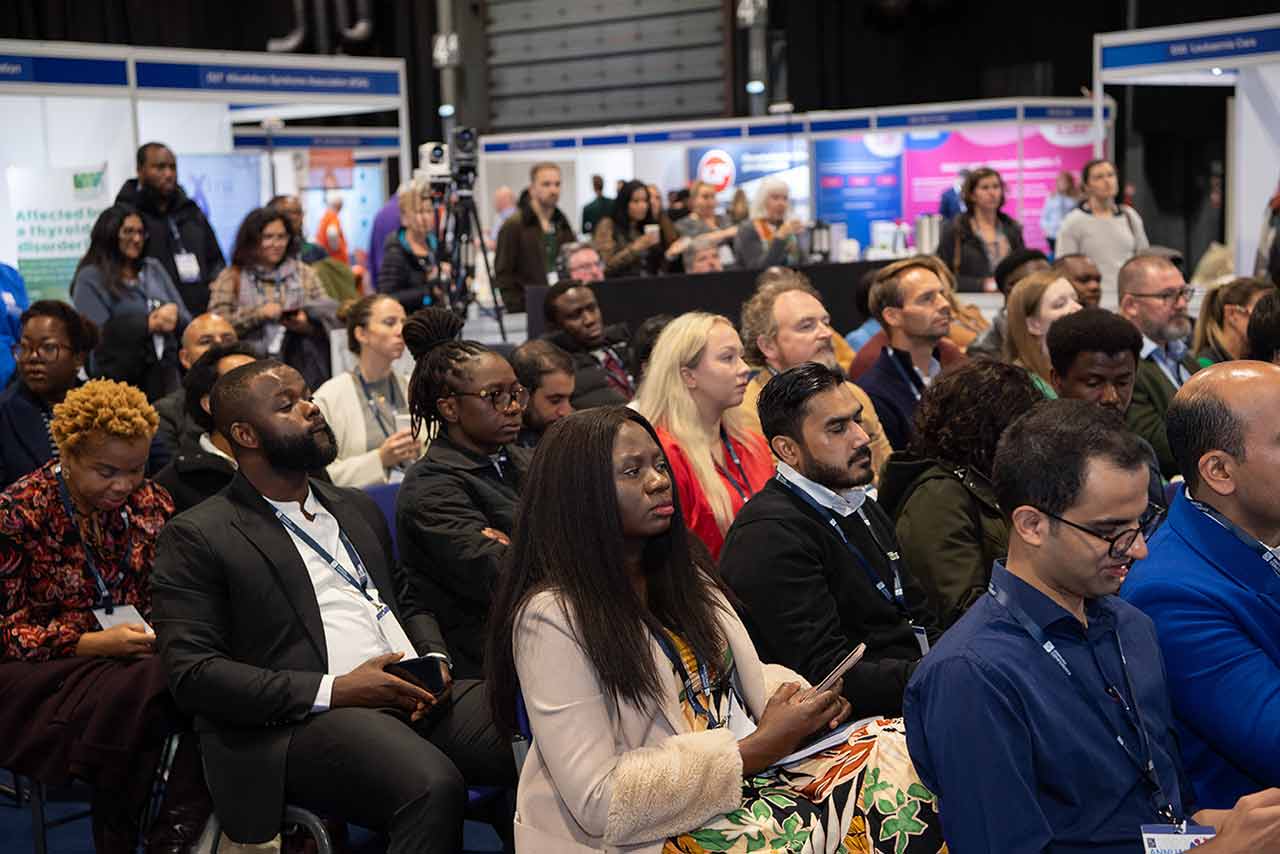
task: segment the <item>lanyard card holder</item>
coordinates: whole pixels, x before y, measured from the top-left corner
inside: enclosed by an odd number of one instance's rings
[[[1140,829],[1142,833],[1144,854],[1177,854],[1202,845],[1215,837],[1216,833],[1213,828],[1195,825],[1184,822],[1176,825],[1167,824],[1141,825]]]

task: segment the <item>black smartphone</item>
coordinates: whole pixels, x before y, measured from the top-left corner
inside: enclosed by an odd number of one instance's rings
[[[422,657],[400,661],[389,665],[385,668],[387,672],[421,687],[438,697],[444,691],[445,686],[442,668],[445,664],[442,659],[434,657]]]

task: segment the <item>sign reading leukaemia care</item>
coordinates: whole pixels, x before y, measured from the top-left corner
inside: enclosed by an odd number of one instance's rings
[[[17,266],[25,281],[30,299],[68,299],[68,291],[76,266],[88,248],[91,229],[99,214],[112,204],[113,195],[108,185],[106,163],[78,168],[36,168],[8,167],[6,174],[11,206],[16,225]]]

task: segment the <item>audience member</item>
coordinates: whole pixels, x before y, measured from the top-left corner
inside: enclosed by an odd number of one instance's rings
[[[921,255],[895,262],[881,269],[869,296],[870,309],[887,332],[887,344],[872,367],[855,380],[871,399],[890,445],[897,450],[906,448],[912,436],[912,418],[924,389],[941,370],[939,343],[948,333],[951,322],[951,308],[946,296],[946,285],[938,270],[940,261]]]
[[[1076,253],[1056,256],[1053,268],[1062,273],[1076,289],[1078,301],[1085,307],[1100,307],[1102,292],[1101,284],[1102,275],[1097,266],[1087,255]]]
[[[651,211],[648,190],[643,182],[634,180],[626,183],[613,203],[612,210],[597,223],[592,234],[592,243],[605,263],[605,275],[609,277],[637,276],[657,273],[662,259],[660,227]]]
[[[0,489],[5,488],[21,477],[58,457],[58,447],[51,433],[52,408],[64,399],[67,392],[80,384],[80,373],[89,354],[98,343],[98,330],[92,322],[85,319],[66,303],[49,300],[37,300],[20,317],[20,338],[12,353],[18,366],[16,381],[0,394],[0,471]]]
[[[594,247],[586,243],[571,242],[563,245],[560,250],[557,265],[559,282],[571,281],[583,283],[604,281],[604,265],[599,254]]]
[[[314,241],[323,248],[329,256],[345,264],[349,264],[348,246],[342,226],[340,215],[345,202],[339,190],[329,190],[325,210],[318,224]]]
[[[720,249],[709,237],[704,236],[690,240],[683,255],[685,268],[689,274],[719,273],[724,271]]]
[[[943,630],[953,625],[986,591],[993,563],[1007,555],[1008,529],[990,481],[997,442],[1006,427],[1044,397],[1025,371],[1004,363],[981,358],[943,372],[925,392],[915,415],[915,433],[909,449],[893,454],[880,476],[878,501],[894,521],[904,563],[927,595],[937,623]]]
[[[675,319],[673,315],[659,314],[648,318],[641,323],[630,340],[628,368],[637,385],[642,382],[654,347],[663,330]]]
[[[835,370],[840,369],[834,346],[838,339],[830,325],[830,318],[820,296],[804,274],[782,267],[780,273],[768,279],[764,273],[757,280],[757,290],[741,309],[741,331],[744,343],[746,361],[757,371],[747,387],[741,409],[752,431],[762,432],[757,407],[759,394],[775,376],[807,362],[817,362]],[[892,451],[871,401],[861,388],[849,382],[849,390],[862,408],[859,425],[869,437],[873,472],[877,476]]]
[[[136,151],[137,177],[124,182],[116,198],[116,203],[130,206],[141,215],[146,233],[143,249],[146,256],[158,259],[171,281],[176,284],[182,303],[192,315],[204,313],[209,303],[211,282],[223,269],[225,262],[214,231],[200,208],[177,183],[177,168],[174,153],[166,146],[157,142],[147,142]]]
[[[335,486],[362,487],[403,481],[405,470],[422,454],[422,443],[413,436],[409,424],[410,407],[407,388],[403,378],[394,372],[393,365],[403,354],[405,347],[403,332],[405,313],[398,300],[384,294],[374,294],[363,298],[353,305],[347,317],[348,348],[359,360],[354,368],[328,380],[315,391],[313,400],[334,432],[337,443],[337,457],[326,469]],[[389,252],[384,261],[383,271],[391,264]]]
[[[571,402],[575,385],[575,366],[569,354],[547,340],[536,339],[526,342],[513,352],[510,360],[518,382],[529,390],[530,398],[523,417],[524,426],[516,440],[517,445],[530,448],[536,447],[547,428],[553,423],[574,412]]]
[[[958,343],[958,339],[971,337],[968,333],[955,337],[957,326],[955,318],[959,309],[954,293],[954,278],[943,262],[934,255],[917,255],[912,257],[921,265],[934,272],[944,286],[944,297],[952,316],[952,323],[947,335],[938,342],[938,358],[941,368],[945,369],[964,360],[967,356]],[[890,345],[888,331],[881,327],[856,352],[847,372],[850,379],[856,383],[864,374],[874,366],[885,348]],[[872,287],[876,278],[887,266],[870,271]],[[981,311],[971,304],[963,306],[964,312]],[[867,307],[870,312],[870,291],[867,292]],[[869,315],[875,317],[874,312]]]
[[[846,674],[843,689],[856,717],[899,715],[907,679],[938,634],[929,603],[901,560],[892,521],[865,491],[872,478],[869,438],[859,426],[860,406],[839,373],[817,363],[806,363],[780,374],[760,393],[759,412],[765,435],[778,462],[777,473],[744,507],[728,532],[720,563],[721,574],[743,605],[744,620],[764,658],[791,667],[811,682],[817,682],[861,642],[868,647],[861,661]]]
[[[676,229],[681,235],[692,239],[703,237],[717,246],[721,256],[722,266],[732,266],[734,259],[732,246],[740,229],[725,216],[716,214],[717,198],[715,187],[703,181],[695,181],[690,188],[689,205],[689,215],[677,220]],[[685,270],[690,271],[690,257],[685,257]]]
[[[1080,204],[1080,193],[1076,183],[1074,173],[1069,170],[1061,170],[1055,180],[1055,191],[1044,200],[1040,220],[1040,224],[1051,253],[1055,251],[1058,233],[1066,216]]]
[[[951,185],[939,195],[939,214],[944,223],[952,220],[966,210],[966,206],[962,191],[970,175],[970,169],[962,168],[957,171]]]
[[[994,269],[1010,253],[1024,248],[1021,224],[1002,212],[1005,196],[1005,185],[999,173],[992,169],[984,167],[971,171],[963,183],[962,195],[965,205],[964,211],[943,223],[936,252],[956,278],[958,290],[962,292],[997,291]]]
[[[860,351],[877,333],[884,331],[870,310],[869,303],[869,294],[879,269],[874,267],[866,270],[853,286],[853,301],[857,317],[865,318],[856,329],[846,334],[845,341],[854,352]]]
[[[682,239],[675,227],[674,222],[663,209],[661,189],[655,184],[646,184],[649,197],[651,215],[658,224],[667,272],[682,272],[680,258],[689,240]]]
[[[488,720],[486,691],[480,682],[453,681],[438,624],[405,590],[403,579],[388,559],[392,542],[381,512],[364,493],[311,480],[306,473],[333,460],[337,444],[299,373],[275,361],[258,361],[235,369],[216,382],[211,401],[216,429],[229,439],[240,469],[230,487],[174,520],[161,534],[153,579],[154,613],[160,647],[178,705],[197,714],[207,777],[224,834],[236,843],[262,844],[278,832],[284,803],[295,804],[390,835],[389,852],[459,851],[467,784],[509,785],[514,777],[509,749]],[[439,677],[434,692],[385,670],[389,665],[419,656],[438,659]]]
[[[440,280],[442,272],[438,255],[439,249],[435,228],[435,212],[432,200],[421,191],[416,184],[407,184],[398,195],[401,227],[386,238],[377,281],[377,291],[396,299],[407,314],[425,305],[439,304],[443,299],[444,289]]]
[[[184,387],[180,387],[152,404],[159,417],[159,426],[153,442],[151,463],[161,467],[167,463],[178,448],[197,440],[204,431],[189,418]],[[183,333],[177,359],[184,371],[189,371],[195,362],[207,351],[216,346],[225,347],[239,342],[235,330],[227,320],[217,314],[205,313],[192,319]]]
[[[771,177],[760,181],[753,200],[750,213],[751,221],[739,227],[734,239],[734,252],[739,267],[746,270],[757,270],[772,266],[794,266],[800,263],[804,256],[799,240],[804,234],[804,225],[798,218],[790,217],[789,186],[779,178]]]
[[[1185,784],[1159,647],[1150,619],[1115,595],[1133,561],[1147,557],[1147,451],[1117,417],[1081,400],[1043,402],[1009,426],[997,448],[993,471],[994,492],[1010,526],[1008,559],[993,566],[989,591],[944,636],[914,675],[907,690],[905,713],[911,760],[938,802],[948,848],[955,851],[1138,851],[1143,824],[1172,824],[1188,819],[1220,826],[1221,836],[1203,849],[1252,850],[1228,845],[1240,815],[1189,813],[1195,797]]]
[[[1120,270],[1127,260],[1148,248],[1149,243],[1141,216],[1129,205],[1115,202],[1119,190],[1116,169],[1109,160],[1090,160],[1082,169],[1082,186],[1084,201],[1064,218],[1055,248],[1058,255],[1082,254],[1088,257],[1102,273],[1101,288],[1109,293],[1118,287],[1123,292],[1123,284],[1119,282]]]
[[[559,282],[548,290],[544,304],[544,313],[548,331],[545,337],[572,357],[575,368],[575,385],[572,404],[575,409],[584,409],[596,406],[625,403],[635,396],[635,383],[628,371],[628,335],[625,325],[606,326],[599,305],[591,288],[571,280]]]
[[[727,529],[746,501],[762,487],[772,474],[772,462],[765,439],[751,428],[741,405],[750,374],[738,333],[727,318],[703,312],[691,312],[678,317],[663,330],[654,347],[644,381],[637,396],[637,410],[653,423],[668,459],[687,527],[703,541],[713,558],[718,557]]]
[[[104,331],[100,347],[91,358],[91,374],[125,382],[142,389],[149,400],[157,400],[179,387],[178,340],[192,319],[178,291],[158,259],[142,256],[146,235],[141,217],[132,207],[118,203],[101,212],[92,229],[88,250],[78,263],[70,291],[76,310]]]
[[[487,648],[495,711],[513,727],[517,702],[526,706],[533,742],[520,774],[516,847],[523,851],[700,851],[746,845],[741,816],[751,815],[751,845],[761,850],[784,850],[802,839],[807,852],[845,852],[893,835],[894,813],[879,812],[860,796],[872,779],[894,792],[911,791],[917,823],[897,837],[900,852],[938,850],[938,827],[907,763],[865,762],[864,752],[878,745],[887,753],[904,739],[896,722],[872,722],[829,752],[765,773],[810,734],[834,729],[850,712],[839,690],[807,691],[798,675],[778,665],[764,665],[703,552],[692,547],[678,513],[671,475],[653,427],[629,409],[613,407],[575,414],[553,426],[537,453],[516,530],[511,566],[501,579]],[[565,522],[588,516],[603,522],[585,529]]]
[[[280,212],[290,223],[293,233],[298,239],[299,246],[297,254],[302,263],[313,264],[328,257],[328,252],[321,246],[307,239],[304,226],[305,215],[300,197],[293,195],[276,195],[269,200],[268,206]]]
[[[157,535],[174,511],[167,493],[143,477],[156,416],[139,390],[122,383],[98,379],[72,391],[56,407],[50,427],[61,454],[0,494],[0,694],[0,765],[43,785],[64,785],[76,778],[92,786],[92,834],[98,852],[134,852],[138,848],[139,818],[152,793],[153,778],[168,736],[189,727],[170,695],[164,665],[154,653],[155,636],[145,621],[151,619],[151,570]],[[194,736],[183,737],[165,787],[165,809],[147,833],[146,852],[185,852],[202,830],[209,811]]]
[[[1247,332],[1250,318],[1259,301],[1268,294],[1276,291],[1276,285],[1264,279],[1239,278],[1227,283],[1210,288],[1203,299],[1195,326],[1191,351],[1203,368],[1215,363],[1247,358],[1249,349]]]
[[[295,256],[303,263],[311,266],[325,292],[340,305],[349,304],[359,298],[360,291],[355,272],[349,265],[335,258],[331,258],[323,247],[307,240],[304,231],[304,211],[299,197],[291,195],[277,195],[269,201],[268,206],[282,213],[290,224],[293,239],[289,254]]]
[[[744,188],[738,187],[735,191],[726,212],[726,216],[733,225],[740,225],[750,220],[750,204]]]
[[[491,251],[495,249],[500,231],[505,222],[517,211],[516,197],[510,186],[502,185],[495,190],[493,199],[494,209],[494,217],[488,233],[486,242],[488,247]]]
[[[680,188],[668,192],[668,199],[667,210],[669,218],[673,224],[690,215],[690,202],[691,194],[689,188]]]
[[[1002,357],[1006,338],[1008,318],[1007,314],[1008,296],[1015,285],[1029,274],[1049,269],[1050,265],[1045,255],[1040,250],[1025,248],[1012,251],[995,266],[994,275],[997,288],[1004,298],[1004,303],[987,329],[964,349],[968,356],[983,355],[998,359]]]
[[[1247,332],[1250,359],[1280,364],[1280,292],[1273,292],[1263,297],[1256,305],[1249,321]]]
[[[415,313],[404,326],[404,338],[416,361],[409,394],[415,436],[422,430],[430,441],[427,452],[407,473],[396,502],[397,540],[410,586],[419,602],[430,603],[440,622],[458,677],[471,678],[481,675],[483,635],[492,590],[509,547],[517,500],[528,473],[530,451],[515,445],[529,396],[504,357],[475,342],[458,340],[464,321],[445,309],[430,307]]]
[[[1132,402],[1125,416],[1130,428],[1149,443],[1156,453],[1164,476],[1169,479],[1179,474],[1165,431],[1166,412],[1173,395],[1199,367],[1199,363],[1189,354],[1186,340],[1193,328],[1186,308],[1196,292],[1187,286],[1181,272],[1167,259],[1149,255],[1133,257],[1119,271],[1120,313],[1134,324],[1143,335],[1143,348],[1139,361]]]
[[[1280,474],[1280,459],[1275,450],[1275,428],[1280,415],[1280,367],[1268,363],[1239,362],[1206,368],[1188,381],[1170,403],[1166,422],[1170,445],[1186,483],[1172,502],[1166,523],[1149,542],[1149,557],[1133,566],[1121,595],[1152,618],[1160,642],[1183,754],[1198,806],[1227,810],[1243,795],[1280,783],[1280,751],[1275,743],[1280,704],[1273,687],[1280,668],[1280,615],[1261,604],[1273,599],[1280,559],[1271,545],[1280,543],[1280,509],[1275,500],[1275,485]]]
[[[382,255],[388,236],[396,232],[401,227],[399,205],[399,191],[404,189],[403,183],[392,196],[384,203],[375,216],[371,229],[368,253],[368,279],[366,285],[377,282],[382,260]],[[495,244],[497,231],[501,226],[496,226],[493,231]]]
[[[153,480],[168,491],[173,501],[175,514],[184,512],[222,490],[232,481],[237,467],[230,440],[216,429],[210,411],[209,397],[218,378],[241,366],[257,359],[247,345],[237,344],[211,347],[191,366],[183,380],[184,400],[187,407],[187,419],[200,433],[194,441],[184,436],[171,461],[157,472]]]
[[[598,174],[592,174],[591,179],[594,198],[584,206],[581,216],[581,233],[585,235],[592,235],[597,223],[609,216],[614,206],[614,200],[604,196],[604,184],[603,177]]]
[[[0,263],[0,391],[7,387],[16,370],[16,360],[13,354],[21,334],[21,314],[30,306],[24,279],[14,267]]]
[[[310,267],[287,254],[292,235],[290,225],[283,215],[271,208],[259,208],[249,213],[240,226],[235,243],[231,266],[221,273],[211,288],[210,310],[228,319],[236,330],[239,340],[250,345],[260,357],[278,358],[298,370],[313,389],[331,376],[328,329],[337,325],[335,302],[324,293]]]
[[[1003,355],[1005,360],[1026,370],[1035,385],[1045,398],[1054,399],[1057,395],[1051,383],[1051,366],[1047,345],[1047,336],[1055,320],[1080,310],[1072,285],[1056,271],[1045,270],[1026,277],[1014,287],[1008,298],[1008,322]]]
[[[531,167],[528,200],[523,201],[516,212],[506,220],[498,235],[494,270],[495,282],[507,312],[521,313],[525,311],[524,291],[526,287],[548,284],[548,275],[555,270],[557,256],[561,246],[576,239],[565,215],[557,207],[560,198],[561,176],[559,167],[549,162],[540,162]]]

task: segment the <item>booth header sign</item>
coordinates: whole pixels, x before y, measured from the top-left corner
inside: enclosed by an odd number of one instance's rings
[[[1280,51],[1280,27],[1245,30],[1234,33],[1223,33],[1103,47],[1101,60],[1103,70],[1140,66],[1171,64],[1246,56]]]
[[[19,83],[112,86],[126,86],[128,82],[126,64],[124,60],[0,54],[0,83]]]
[[[337,68],[265,67],[138,61],[136,67],[138,88],[150,88],[223,91],[282,92],[367,96],[374,95],[399,95],[399,75],[389,71],[365,71]]]

